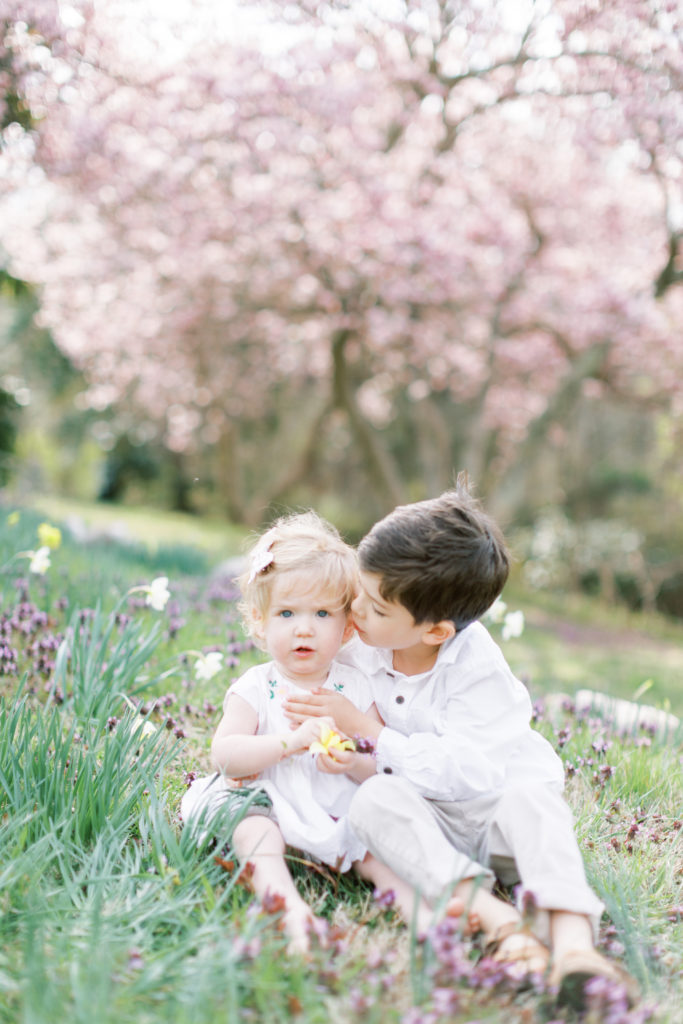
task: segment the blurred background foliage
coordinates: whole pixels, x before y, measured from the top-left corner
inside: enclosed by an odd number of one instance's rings
[[[677,468],[676,424],[670,416],[588,398],[578,405],[574,428],[560,451],[550,443],[542,449],[526,485],[525,500],[506,527],[518,562],[518,580],[531,589],[592,594],[636,611],[655,611],[683,619],[683,488]],[[207,532],[217,539],[209,546],[214,559],[238,550],[244,530],[231,533],[218,486],[198,468],[201,458],[190,464],[160,444],[140,440],[130,409],[112,408],[104,415],[77,406],[83,375],[58,351],[48,332],[33,325],[36,298],[30,287],[5,275],[0,300],[3,358],[0,397],[0,442],[3,502],[7,508],[35,505],[66,521],[84,516],[98,528],[97,502],[129,513],[148,507],[130,532],[123,526],[123,539],[141,535],[156,548],[153,509],[188,514],[202,520],[201,538],[190,535],[187,542],[205,545]],[[355,542],[372,523],[376,505],[357,482],[362,479],[357,456],[348,440],[340,438],[333,461],[310,467],[310,473],[278,503],[261,508],[263,523],[283,507],[315,506]],[[392,425],[390,440],[398,464],[404,469],[406,494],[422,499],[419,458],[408,425],[399,418]],[[168,544],[176,544],[179,530],[189,533],[186,524],[169,530]],[[111,521],[111,510],[102,517],[103,535]],[[499,495],[487,495],[494,508]]]
[[[32,0],[0,5],[1,153],[8,157],[0,191],[22,241],[5,232],[0,250],[0,483],[5,507],[87,502],[130,508],[147,506],[248,528],[267,522],[282,507],[315,506],[353,542],[396,503],[436,495],[464,468],[512,540],[523,585],[542,590],[585,592],[629,608],[683,618],[683,465],[680,410],[681,170],[671,106],[680,80],[680,13],[675,5],[616,3],[614,15],[556,0],[546,6],[416,1],[385,17],[379,4],[246,2],[233,7],[282,23],[293,42],[280,49],[249,42],[232,43],[209,74],[211,44],[198,32],[168,73],[163,44],[182,39],[188,21],[130,23],[146,5],[121,5],[121,21],[83,0],[50,13]],[[27,180],[55,188],[41,226],[43,250],[11,204],[12,182],[23,201],[32,196]],[[125,40],[151,26],[150,51],[126,52]],[[566,147],[571,160],[572,194],[555,175]],[[507,163],[494,159],[505,136]],[[310,38],[328,40],[312,53]],[[116,192],[125,177],[127,203]]]

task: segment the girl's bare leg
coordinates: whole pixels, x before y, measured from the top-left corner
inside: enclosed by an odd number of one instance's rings
[[[314,917],[309,907],[298,892],[285,860],[285,844],[277,824],[265,816],[253,815],[243,819],[236,827],[233,836],[233,846],[238,857],[242,863],[249,862],[254,869],[250,881],[257,896],[262,900],[267,894],[281,896],[285,904],[282,921],[285,932],[289,938],[288,949],[289,953],[305,953],[309,947],[309,933]]]
[[[434,910],[423,900],[409,884],[404,881],[390,868],[368,853],[362,861],[354,862],[354,868],[361,877],[373,883],[380,892],[393,891],[397,907],[406,922],[410,924],[415,916],[417,934],[425,934],[436,921]],[[444,912],[445,916],[460,917],[466,908],[462,897],[454,895],[447,903]],[[473,926],[471,918],[468,925]]]

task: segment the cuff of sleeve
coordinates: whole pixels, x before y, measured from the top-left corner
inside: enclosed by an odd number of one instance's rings
[[[376,746],[376,769],[377,773],[391,774],[395,772],[399,773],[401,764],[401,748],[406,739],[401,733],[384,726],[378,736]]]

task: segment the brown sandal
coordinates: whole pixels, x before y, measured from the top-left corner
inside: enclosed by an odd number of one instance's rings
[[[585,1009],[586,999],[584,988],[587,982],[594,978],[600,978],[623,987],[629,1006],[635,1005],[639,998],[639,990],[635,979],[622,968],[593,949],[570,951],[553,964],[548,980],[550,986],[558,989],[557,1002],[578,1009]]]
[[[550,959],[550,952],[540,941],[528,926],[515,922],[508,922],[497,929],[485,945],[483,955],[504,966],[511,968],[511,974],[521,980],[533,975],[543,975],[547,969]],[[511,944],[506,941],[517,934],[525,940],[519,944]]]

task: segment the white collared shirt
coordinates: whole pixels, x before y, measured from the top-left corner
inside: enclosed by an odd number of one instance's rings
[[[434,668],[420,675],[407,676],[393,668],[392,651],[366,646],[357,637],[342,649],[337,659],[358,666],[370,679],[373,699],[385,725],[378,738],[376,749],[377,772],[397,773],[412,782],[427,798],[446,800],[465,800],[502,789],[504,785],[532,780],[563,787],[563,767],[551,745],[530,726],[532,707],[528,691],[512,672],[497,644],[477,621],[441,646]]]

